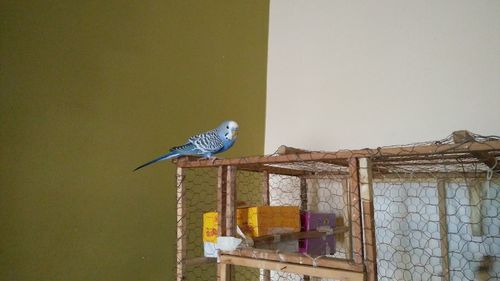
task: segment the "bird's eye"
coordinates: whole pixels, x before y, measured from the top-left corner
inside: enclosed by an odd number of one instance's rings
[[[226,126],[227,129],[229,129],[229,126]]]

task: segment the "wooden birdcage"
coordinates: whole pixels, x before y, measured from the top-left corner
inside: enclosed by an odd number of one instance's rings
[[[460,131],[441,141],[400,146],[393,146],[374,149],[344,150],[333,152],[306,151],[282,146],[273,155],[211,160],[203,159],[183,158],[176,160],[177,170],[177,280],[233,280],[246,268],[259,269],[246,275],[245,280],[279,280],[279,272],[291,273],[296,277],[284,277],[280,280],[310,280],[317,278],[341,280],[378,280],[377,269],[384,265],[377,264],[377,241],[385,238],[380,234],[376,239],[376,230],[374,202],[374,183],[404,179],[407,184],[424,181],[433,183],[406,189],[412,192],[420,186],[431,186],[431,197],[437,197],[434,203],[427,203],[424,207],[437,214],[437,220],[429,220],[440,227],[437,231],[438,249],[431,249],[430,257],[439,259],[439,269],[432,268],[434,262],[429,260],[423,267],[430,276],[436,276],[449,281],[454,271],[450,266],[450,254],[448,250],[448,234],[446,184],[457,180],[464,183],[469,189],[468,217],[471,235],[482,235],[481,212],[482,185],[476,184],[481,181],[497,181],[500,167],[497,163],[500,156],[500,139],[478,136],[465,131]],[[218,211],[218,236],[236,236],[236,211],[241,197],[248,197],[252,204],[263,205],[295,204],[303,211],[323,205],[337,213],[336,225],[328,234],[315,230],[263,236],[253,239],[255,244],[232,251],[220,251],[218,258],[204,258],[198,250],[199,230],[202,212],[212,208]],[[340,246],[338,254],[315,256],[267,247],[272,243],[319,237],[326,235],[335,235]],[[400,279],[394,275],[399,274],[405,278],[415,272],[403,268],[400,274],[397,269],[388,275],[387,280]],[[406,210],[406,216],[424,216],[425,210]],[[431,246],[436,237],[430,237],[423,248]],[[192,268],[199,268],[192,278],[187,277]],[[197,169],[204,169],[204,174],[195,174]],[[387,199],[399,203],[397,196]],[[493,201],[500,201],[497,194]],[[190,193],[198,193],[190,198]],[[401,221],[393,219],[391,223]],[[197,207],[197,212],[190,212]],[[286,194],[286,200],[281,199]]]

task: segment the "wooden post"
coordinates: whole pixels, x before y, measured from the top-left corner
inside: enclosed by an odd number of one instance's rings
[[[302,177],[300,177],[300,201],[301,199],[300,211],[303,212],[308,210],[308,193],[307,182],[306,178]],[[304,281],[308,281],[312,279],[310,276],[306,275],[304,275],[303,278]]]
[[[218,224],[218,236],[224,236],[226,233],[226,207],[227,207],[226,203],[227,199],[227,166],[219,166],[218,171],[218,177],[217,200]],[[226,276],[230,276],[229,271],[229,266],[218,262],[217,269],[217,281],[224,281],[228,280]]]
[[[348,180],[343,178],[342,182],[343,194],[343,198],[345,206],[343,214],[343,218],[344,226],[349,227],[350,230],[350,228],[351,208],[348,208],[350,200],[350,196]],[[337,236],[337,241],[342,243],[344,246],[346,250],[346,259],[348,260],[352,260],[353,256],[351,244],[351,240],[350,238],[351,232],[346,232],[346,233],[338,235]]]
[[[321,179],[316,178],[313,178],[309,179],[309,184],[307,188],[307,210],[313,212],[318,212],[319,210],[319,204],[320,200],[319,197],[319,184],[320,186],[319,180]]]
[[[301,177],[300,180],[300,195],[301,203],[300,210],[303,211],[307,211],[308,207],[308,193],[307,195],[308,190],[307,186],[307,182],[306,178]]]
[[[358,175],[358,163],[357,158],[349,158],[349,167],[350,183],[349,187],[350,195],[351,203],[350,201],[351,215],[351,241],[352,246],[353,254],[352,253],[353,261],[357,264],[363,264],[362,232],[361,214],[360,195]]]
[[[226,188],[227,184],[227,166],[219,166],[218,171],[218,177],[217,200],[218,224],[218,236],[223,236],[226,232],[226,207],[227,193]]]
[[[472,180],[465,180],[469,190],[469,200],[471,211],[471,216],[470,220],[471,224],[471,231],[473,236],[483,236],[482,225],[482,217],[481,213],[482,197],[482,184],[477,178]],[[487,151],[471,151],[470,154],[490,168],[492,172],[500,172],[500,164],[499,166],[495,157],[489,155]],[[452,133],[454,142],[458,144],[461,144],[469,142],[477,142],[471,134],[471,133],[465,130],[457,131]]]
[[[262,172],[263,178],[263,184],[262,193],[263,205],[270,205],[270,195],[269,190],[270,192],[269,179],[269,173],[268,171],[264,171]],[[270,270],[266,269],[262,269],[261,271],[262,275],[262,280],[265,281],[270,281],[271,277],[271,275]]]
[[[482,216],[481,212],[482,202],[482,184],[481,180],[477,179],[472,179],[474,180],[467,181],[469,191],[471,214],[470,223],[471,221],[471,231],[473,236],[483,236],[482,225]]]
[[[177,253],[176,257],[177,261],[176,276],[176,280],[180,281],[184,280],[185,272],[185,267],[184,262],[186,257],[187,247],[187,235],[186,237],[187,229],[186,215],[185,198],[184,199],[185,191],[184,180],[185,176],[184,173],[183,168],[177,167],[177,185],[176,200],[177,204],[176,208],[177,218]]]
[[[363,220],[364,247],[365,251],[365,263],[367,274],[367,281],[377,281],[377,266],[376,259],[377,255],[376,251],[375,228],[374,213],[373,196],[372,173],[372,167],[370,159],[366,158],[359,158],[359,181],[361,198],[362,202]]]
[[[437,183],[438,201],[439,216],[440,232],[440,238],[441,244],[440,246],[441,250],[442,262],[442,274],[443,276],[442,281],[450,281],[449,264],[448,239],[447,217],[446,212],[446,183],[444,179],[438,179]]]
[[[236,217],[237,213],[236,198],[236,182],[237,170],[236,166],[227,166],[227,184],[226,188],[227,193],[226,202],[226,231],[225,236],[236,236],[236,228],[237,224]],[[235,271],[233,266],[229,266],[228,269],[229,274],[227,276],[229,277],[224,280],[232,281],[235,280]]]
[[[231,265],[229,264],[220,262],[218,266],[221,269],[217,270],[219,271],[218,278],[218,280],[230,280],[231,275],[230,272],[231,271],[230,269]]]
[[[227,204],[226,213],[226,236],[232,236],[236,235],[236,170],[237,172],[236,166],[227,166],[227,189],[226,206]]]
[[[270,197],[269,176],[269,172],[267,171],[263,171],[262,173],[263,177],[262,191],[262,204],[265,205],[270,205]]]

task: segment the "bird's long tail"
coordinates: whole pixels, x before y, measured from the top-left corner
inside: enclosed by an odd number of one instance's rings
[[[134,169],[134,171],[138,170],[144,167],[157,162],[169,159],[176,157],[180,155],[179,153],[175,151],[172,151],[168,153],[150,161]]]

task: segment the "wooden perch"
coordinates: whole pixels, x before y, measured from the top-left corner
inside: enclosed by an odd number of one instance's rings
[[[290,240],[294,240],[306,238],[317,238],[329,235],[334,235],[347,232],[350,228],[343,226],[341,227],[337,227],[333,229],[331,234],[327,234],[326,232],[316,231],[295,232],[291,233],[286,233],[278,235],[269,235],[253,238],[255,243],[269,243],[285,241]]]

